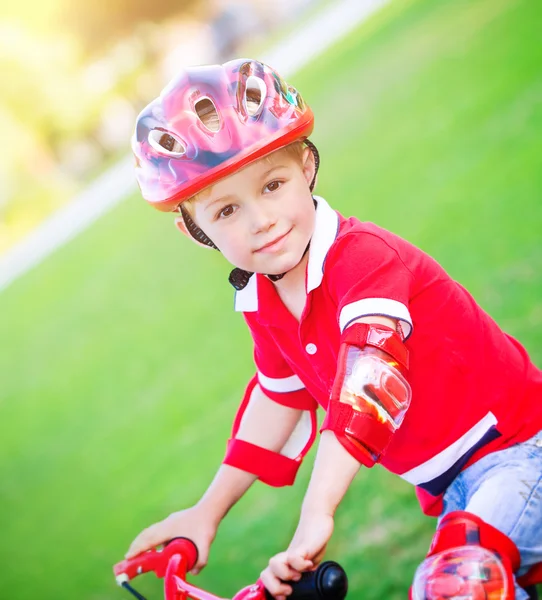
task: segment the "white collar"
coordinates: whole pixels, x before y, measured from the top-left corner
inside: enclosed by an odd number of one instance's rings
[[[337,212],[331,208],[325,200],[318,196],[313,196],[317,204],[316,211],[315,228],[310,244],[307,268],[306,287],[307,294],[319,287],[323,279],[324,263],[329,250],[337,237],[339,226],[339,217]],[[253,273],[246,287],[236,292],[234,301],[235,311],[242,312],[254,312],[258,310],[257,276]]]

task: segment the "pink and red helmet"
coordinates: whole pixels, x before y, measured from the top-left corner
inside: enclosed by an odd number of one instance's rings
[[[222,178],[247,165],[251,162],[293,142],[307,138],[312,131],[314,120],[313,113],[296,90],[285,82],[274,70],[260,62],[246,59],[238,59],[219,65],[186,68],[138,116],[132,146],[136,159],[136,175],[143,197],[153,206],[162,211],[175,211],[182,202]],[[210,111],[215,118],[211,125],[204,118]]]

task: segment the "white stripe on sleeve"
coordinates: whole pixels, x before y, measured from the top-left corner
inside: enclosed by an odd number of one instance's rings
[[[271,378],[264,375],[260,372],[258,372],[258,380],[261,386],[265,389],[273,392],[286,393],[300,390],[306,388],[297,375],[293,375],[285,378]]]
[[[386,298],[367,298],[345,305],[342,309],[339,318],[339,322],[341,333],[349,326],[351,322],[362,317],[371,316],[384,316],[401,321],[402,326],[405,339],[409,337],[412,331],[412,320],[407,307],[403,304],[397,301]]]

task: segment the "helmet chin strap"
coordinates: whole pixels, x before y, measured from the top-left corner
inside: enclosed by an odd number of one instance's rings
[[[253,273],[239,268],[234,268],[230,273],[228,280],[233,287],[238,291],[242,290],[247,285],[249,280]],[[274,282],[280,280],[286,275],[288,271],[281,274],[264,274],[264,276]],[[310,240],[303,254],[302,259],[306,254],[310,247]]]
[[[217,250],[219,249],[206,234],[195,223],[186,209],[180,204],[179,208],[186,226],[188,232],[195,240],[201,244],[206,245]],[[248,283],[250,278],[254,273],[236,267],[231,272],[228,279],[231,285],[238,291],[244,289]],[[320,163],[319,152],[313,143],[307,139],[303,141],[307,147],[309,147],[313,155],[315,163],[315,172],[309,187],[311,192],[313,191]],[[280,274],[263,274],[269,279],[274,282],[283,278],[287,272]],[[303,254],[303,258],[310,248],[310,240]],[[313,198],[314,204],[316,208],[316,202]]]

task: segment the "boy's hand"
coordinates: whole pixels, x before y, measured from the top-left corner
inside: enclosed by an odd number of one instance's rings
[[[302,515],[293,539],[287,551],[277,554],[269,561],[269,565],[261,574],[261,580],[270,593],[278,600],[284,600],[292,591],[291,587],[283,582],[288,581],[298,581],[301,577],[301,573],[316,568],[323,558],[327,544],[333,532],[334,523],[332,515],[321,513],[306,513]]]
[[[173,513],[163,520],[143,530],[134,540],[124,558],[130,558],[166,542],[176,537],[186,537],[194,542],[198,550],[198,561],[190,573],[196,576],[207,563],[210,546],[216,535],[218,524],[210,522],[201,508],[195,506],[188,509]]]

